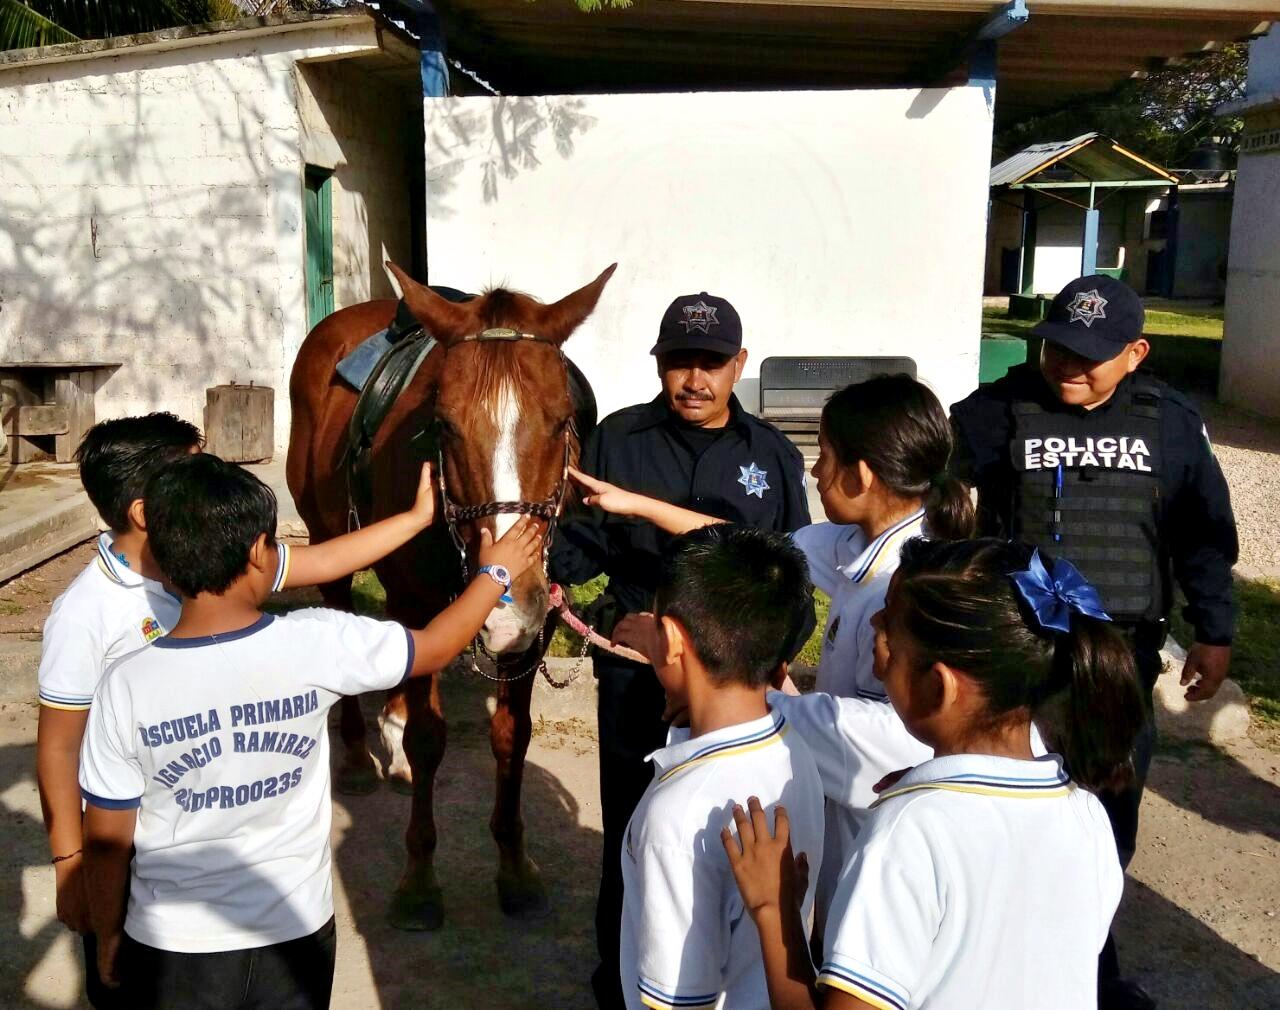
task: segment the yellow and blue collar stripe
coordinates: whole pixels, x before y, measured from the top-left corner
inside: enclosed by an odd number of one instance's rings
[[[778,714],[770,726],[745,736],[711,744],[695,752],[689,757],[659,775],[659,782],[664,782],[673,776],[693,766],[713,759],[741,754],[768,746],[780,741],[787,731],[786,718]]]

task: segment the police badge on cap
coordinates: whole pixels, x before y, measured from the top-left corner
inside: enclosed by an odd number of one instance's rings
[[[1104,275],[1091,275],[1071,281],[1053,300],[1047,318],[1030,331],[1032,335],[1062,346],[1076,354],[1092,361],[1107,361],[1121,354],[1127,345],[1142,336],[1146,314],[1139,296],[1124,283]]]
[[[685,350],[700,350],[728,356],[736,355],[741,349],[742,327],[738,313],[727,299],[704,292],[678,297],[668,307],[661,320],[657,342],[650,353],[656,355]]]

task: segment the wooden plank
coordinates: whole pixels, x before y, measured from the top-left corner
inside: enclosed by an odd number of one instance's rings
[[[68,412],[68,428],[62,433],[58,434],[55,440],[55,457],[58,462],[71,462],[84,435],[95,421],[94,397],[96,390],[95,372],[91,370],[76,370],[52,376],[52,398],[54,403],[65,407]]]
[[[17,407],[14,434],[28,437],[35,436],[63,435],[68,431],[69,413],[65,406],[54,404],[42,404]]]
[[[274,440],[274,393],[271,387],[223,385],[207,389],[204,422],[206,450],[230,462],[255,462],[269,460],[273,454]]]
[[[43,399],[43,388],[34,387],[27,376],[13,371],[0,371],[0,422],[11,436],[8,440],[8,460],[13,463],[25,463],[45,455],[38,446],[12,432],[17,420],[18,410],[23,406],[39,404]]]
[[[0,361],[0,370],[68,370],[91,369],[115,369],[121,367],[122,362],[75,361]]]

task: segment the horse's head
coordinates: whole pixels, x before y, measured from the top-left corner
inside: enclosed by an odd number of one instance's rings
[[[573,423],[575,408],[561,345],[591,313],[617,264],[611,266],[589,285],[549,305],[522,294],[497,288],[469,302],[453,303],[418,283],[393,264],[387,264],[400,282],[404,300],[425,328],[448,349],[432,403],[448,502],[461,514],[453,524],[465,548],[469,570],[475,572],[480,529],[486,525],[497,539],[517,521],[519,513],[504,511],[472,518],[468,513],[496,503],[522,503],[527,506],[559,505],[566,491],[565,474],[566,457],[576,463],[580,445]],[[492,653],[518,655],[532,647],[547,615],[548,585],[545,570],[536,566],[517,579],[511,591],[513,604],[499,604],[488,617],[480,635]],[[512,330],[521,335],[509,340],[493,330]],[[544,538],[552,523],[540,515]],[[449,517],[438,511],[436,523],[449,522]]]

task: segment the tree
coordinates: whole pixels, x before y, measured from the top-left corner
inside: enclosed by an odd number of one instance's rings
[[[167,0],[11,0],[0,0],[0,50],[45,46],[238,18],[250,14],[265,14],[296,6],[296,0]]]
[[[1090,131],[1104,134],[1158,164],[1172,168],[1184,167],[1191,152],[1208,141],[1217,140],[1230,152],[1237,150],[1243,121],[1233,117],[1217,118],[1216,111],[1222,104],[1244,97],[1248,55],[1247,44],[1233,44],[1127,81],[1106,95],[1020,122],[1000,132],[996,146],[1008,155],[1031,144],[1064,140]]]

